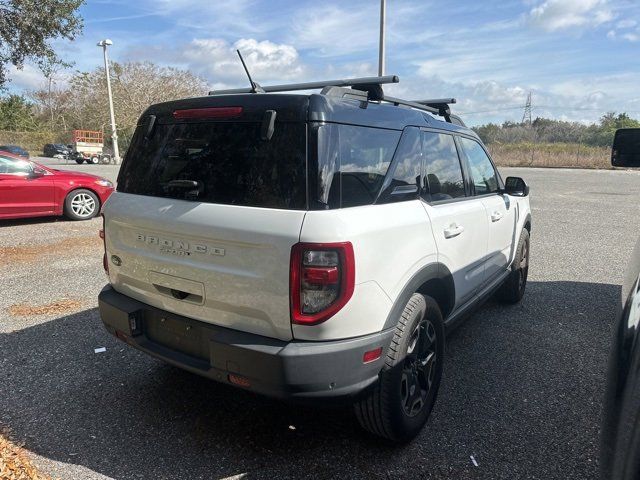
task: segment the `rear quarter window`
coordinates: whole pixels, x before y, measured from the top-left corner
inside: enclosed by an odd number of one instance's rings
[[[318,127],[318,202],[329,208],[340,208],[367,205],[374,203],[382,186],[401,135],[400,131],[340,124],[326,124]]]

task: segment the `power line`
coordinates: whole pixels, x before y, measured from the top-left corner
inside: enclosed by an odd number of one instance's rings
[[[516,106],[506,107],[488,110],[475,111],[469,112],[462,112],[456,111],[456,114],[463,115],[468,115],[486,113],[490,113],[511,110],[520,110],[523,108],[521,104]]]
[[[604,108],[598,108],[578,107],[570,108],[572,107],[555,106],[537,105],[532,107],[532,111],[549,110],[560,110],[568,112],[590,111],[597,112],[606,112],[611,110]],[[471,115],[489,113],[494,113],[512,110],[520,110],[524,107],[521,105],[513,106],[494,109],[468,112],[460,111],[454,112],[458,115]],[[626,113],[640,113],[640,110],[630,110],[622,109]]]

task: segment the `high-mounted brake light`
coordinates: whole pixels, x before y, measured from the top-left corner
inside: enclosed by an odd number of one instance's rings
[[[207,108],[187,109],[173,111],[173,117],[178,120],[191,119],[208,119],[231,118],[239,117],[243,111],[243,107],[211,107]]]
[[[293,246],[291,254],[290,280],[291,320],[294,324],[307,325],[315,325],[325,321],[338,312],[350,299],[353,294],[355,283],[355,264],[353,246],[349,241],[339,243],[300,243]]]

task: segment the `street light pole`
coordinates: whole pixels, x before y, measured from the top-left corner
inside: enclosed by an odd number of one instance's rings
[[[378,75],[383,77],[385,69],[385,31],[386,9],[386,0],[381,0],[380,15],[380,28],[379,51],[379,64]]]
[[[113,102],[111,86],[107,52],[107,47],[114,43],[108,38],[97,43],[97,45],[103,48],[104,61],[108,95],[110,112],[110,117],[112,132],[112,137],[114,160],[116,164],[120,164],[120,160],[118,144],[117,130],[116,126]]]

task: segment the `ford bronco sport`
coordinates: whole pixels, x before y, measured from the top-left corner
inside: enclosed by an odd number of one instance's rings
[[[381,84],[399,81],[392,76],[293,85],[215,92],[209,96],[152,105],[142,116],[118,177],[117,190],[104,208],[105,265],[110,283],[99,295],[100,315],[108,331],[131,346],[174,365],[215,380],[274,397],[324,402],[334,396],[349,399],[363,428],[393,441],[406,441],[420,432],[434,404],[442,373],[446,330],[494,292],[507,303],[521,300],[527,280],[531,221],[527,185],[519,177],[501,178],[478,136],[449,111],[450,101],[407,101],[385,96]],[[325,87],[320,94],[282,94],[264,93]]]

